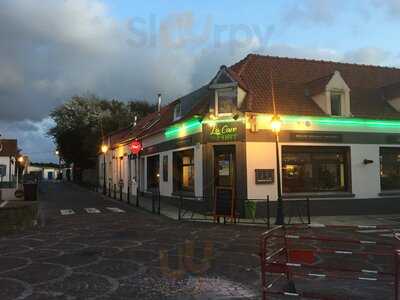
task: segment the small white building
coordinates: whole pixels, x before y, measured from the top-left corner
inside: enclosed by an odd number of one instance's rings
[[[15,166],[17,157],[18,150],[17,145],[17,140],[13,139],[0,139],[0,187],[8,187],[16,183],[16,168]]]

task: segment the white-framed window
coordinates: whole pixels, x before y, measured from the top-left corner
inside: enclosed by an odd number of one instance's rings
[[[175,105],[174,110],[174,121],[179,120],[181,118],[182,114],[181,103],[179,102]]]
[[[330,94],[330,101],[331,115],[335,116],[339,116],[343,115],[342,104],[342,100],[344,95],[343,92],[337,91],[331,91]]]
[[[237,97],[236,88],[227,88],[223,89],[220,89],[216,90],[216,114],[219,115],[229,115],[235,112],[237,108]]]

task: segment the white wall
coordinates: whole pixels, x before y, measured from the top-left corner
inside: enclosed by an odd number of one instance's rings
[[[246,142],[247,174],[247,187],[248,199],[265,199],[269,194],[270,200],[275,201],[277,197],[277,191],[276,182],[277,174],[276,166],[275,143],[267,142]],[[274,169],[275,172],[274,177],[274,184],[255,184],[255,169]]]
[[[6,175],[7,176],[3,177],[3,182],[7,182],[10,181],[10,158],[8,157],[2,157],[4,156],[0,157],[0,165],[5,165],[6,167]],[[12,182],[12,178],[15,172],[15,168],[13,164],[11,164],[11,180]]]
[[[394,147],[394,145],[348,144],[327,144],[305,143],[280,143],[280,152],[283,145],[304,146],[329,146],[350,147],[351,177],[352,192],[357,199],[379,198],[381,193],[380,182],[380,162],[379,151],[380,147]],[[264,199],[268,194],[273,202],[277,197],[276,176],[275,144],[264,142],[246,142],[247,168],[247,187],[249,199]],[[271,185],[255,185],[255,169],[275,169],[275,182]],[[364,159],[373,160],[371,164],[364,164]]]

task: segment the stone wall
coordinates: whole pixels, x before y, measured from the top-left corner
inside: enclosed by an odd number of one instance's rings
[[[0,235],[1,235],[31,228],[38,224],[38,204],[35,202],[14,201],[10,203],[10,206],[0,208]]]

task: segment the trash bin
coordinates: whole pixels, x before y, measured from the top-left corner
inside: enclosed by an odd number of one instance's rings
[[[256,215],[256,202],[252,201],[247,201],[245,204],[245,217],[249,219],[255,219]]]
[[[24,200],[27,201],[37,201],[37,183],[25,183],[23,184],[24,188]]]

